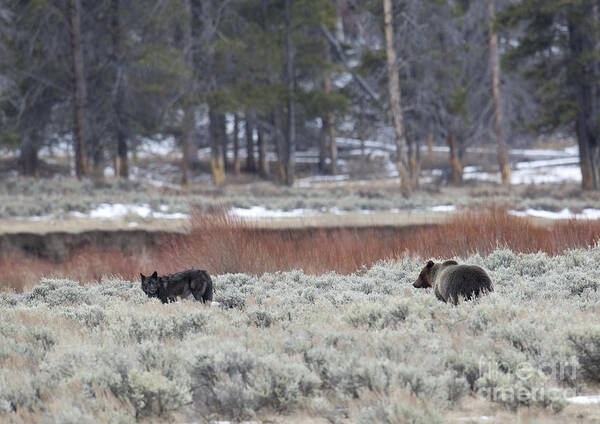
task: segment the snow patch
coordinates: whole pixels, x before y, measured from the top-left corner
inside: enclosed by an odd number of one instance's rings
[[[71,212],[71,216],[79,218],[104,219],[106,220],[122,218],[128,216],[138,216],[144,219],[152,218],[163,219],[185,219],[189,218],[189,215],[184,213],[167,213],[168,206],[164,205],[160,207],[161,212],[154,211],[148,204],[136,205],[115,203],[117,204],[102,203],[88,213],[87,214],[79,212]],[[128,225],[133,226],[138,224],[133,222]]]
[[[524,211],[511,210],[507,213],[511,215],[523,217],[535,217],[558,220],[561,219],[574,219],[593,220],[600,219],[600,210],[588,208],[583,209],[581,213],[574,213],[566,208],[558,212],[554,212],[550,211],[533,209],[529,208]]]
[[[545,166],[537,167],[530,162],[517,163],[517,169],[511,170],[511,184],[535,184],[552,183],[577,182],[581,182],[581,173],[579,165]],[[499,183],[501,182],[501,177],[499,173],[492,173],[480,171],[478,167],[468,167],[469,169],[464,171],[464,180],[470,180],[489,181]],[[529,167],[518,168],[519,166],[526,163],[530,164]]]
[[[71,134],[60,135],[55,133],[50,137],[57,141],[52,143],[52,147],[47,145],[40,148],[39,153],[38,153],[40,157],[48,158],[49,157],[67,157],[71,155],[73,143]]]
[[[112,219],[129,215],[137,215],[146,218],[152,214],[152,210],[149,205],[134,205],[116,204],[102,203],[97,208],[90,211],[89,217],[95,219]]]
[[[167,136],[162,139],[158,139],[143,137],[137,149],[137,156],[141,158],[156,157],[166,157],[172,155],[180,157],[181,153],[177,147],[175,139],[173,136]]]
[[[440,205],[438,206],[433,206],[428,208],[428,210],[435,212],[452,212],[456,211],[456,206],[452,205]]]
[[[527,169],[545,167],[551,166],[566,165],[579,164],[579,157],[567,157],[563,158],[540,160],[521,162],[517,163],[515,167],[517,169]]]
[[[274,219],[296,217],[306,217],[330,214],[336,215],[361,214],[367,215],[376,213],[378,211],[369,209],[349,210],[343,210],[336,207],[328,209],[324,208],[320,210],[310,209],[295,209],[287,211],[281,210],[270,210],[263,206],[254,206],[250,208],[238,208],[234,207],[229,210],[229,214],[235,216],[249,220],[270,218]],[[430,211],[443,213],[456,211],[456,207],[452,205],[440,205],[431,207],[424,209]],[[393,209],[386,211],[392,213],[400,213],[401,209]]]
[[[579,396],[567,398],[567,402],[575,404],[585,404],[583,405],[592,404],[596,404],[600,403],[600,395],[589,395],[587,396]]]
[[[295,209],[287,211],[281,210],[271,210],[267,209],[263,206],[254,206],[250,208],[238,208],[234,207],[230,209],[229,213],[232,215],[247,219],[276,218],[300,217],[307,216],[313,216],[318,214],[318,211],[307,209]]]
[[[42,216],[34,216],[29,218],[29,220],[34,221],[43,221],[52,219],[54,217],[51,215],[44,215]]]

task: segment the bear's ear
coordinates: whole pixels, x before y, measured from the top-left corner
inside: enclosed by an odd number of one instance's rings
[[[154,273],[150,276],[153,278],[157,278],[157,273],[155,270]]]
[[[146,279],[146,278],[141,272],[140,274],[142,281]]]
[[[427,268],[429,268],[433,267],[434,263],[432,260],[429,260],[427,263]]]

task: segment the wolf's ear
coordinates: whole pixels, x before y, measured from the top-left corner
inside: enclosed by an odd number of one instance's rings
[[[434,263],[432,260],[429,260],[427,263],[427,268],[429,268],[433,267]]]
[[[141,273],[140,272],[141,279],[144,280],[147,278]]]
[[[154,273],[150,276],[153,278],[157,278],[157,273],[155,270]]]

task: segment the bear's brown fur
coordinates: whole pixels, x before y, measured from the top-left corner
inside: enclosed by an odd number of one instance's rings
[[[433,287],[436,297],[444,302],[449,302],[456,305],[461,298],[469,300],[494,291],[492,282],[487,273],[481,267],[472,265],[460,265],[455,261],[451,260],[440,263],[434,263],[431,259],[421,271],[418,278],[412,285],[417,288],[424,288]]]

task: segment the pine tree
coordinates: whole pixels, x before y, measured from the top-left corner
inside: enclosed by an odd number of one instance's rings
[[[597,45],[599,40],[598,4],[592,0],[575,0],[558,2],[553,0],[524,0],[506,8],[498,17],[500,27],[512,28],[524,23],[523,35],[519,39],[517,45],[511,49],[505,59],[510,68],[522,63],[527,69],[524,75],[538,85],[535,95],[542,108],[534,128],[547,132],[573,128],[578,140],[583,189],[597,191],[600,187],[598,130],[599,126],[598,83],[599,74]]]

